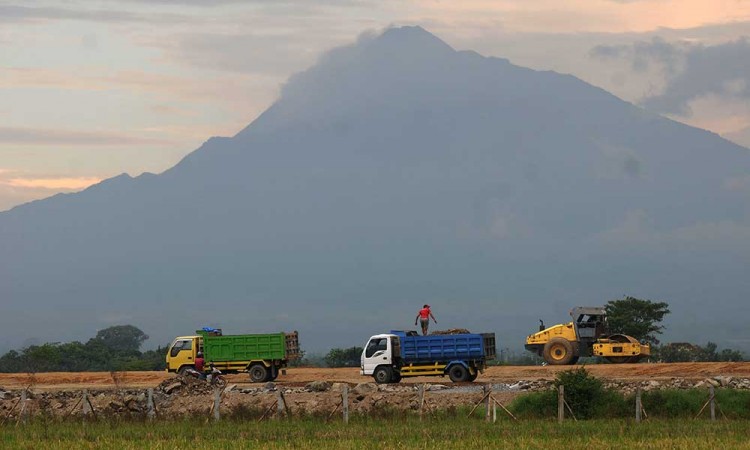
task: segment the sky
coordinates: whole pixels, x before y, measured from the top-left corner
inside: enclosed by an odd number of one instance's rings
[[[572,74],[621,98],[684,123],[703,128],[750,148],[750,17],[750,0],[467,0],[463,1],[385,0],[0,0],[0,211],[60,192],[76,191],[121,173],[163,172],[212,136],[233,136],[272,104],[288,77],[314,64],[317,58],[331,48],[352,43],[363,33],[377,33],[390,26],[420,25],[458,50],[472,50],[531,68]]]

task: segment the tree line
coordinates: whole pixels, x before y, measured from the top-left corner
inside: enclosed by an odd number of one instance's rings
[[[141,352],[140,347],[149,336],[133,325],[119,325],[103,329],[86,342],[50,343],[29,346],[19,351],[12,350],[0,357],[0,372],[52,372],[164,370],[167,346]],[[741,351],[730,349],[719,350],[717,344],[710,342],[703,346],[695,343],[672,343],[661,345],[658,337],[665,328],[661,323],[666,315],[670,313],[669,304],[627,296],[622,299],[610,301],[605,306],[607,312],[608,330],[610,334],[624,334],[632,336],[640,341],[652,344],[652,361],[672,362],[744,361],[744,356]],[[307,355],[295,362],[293,366],[336,367],[358,367],[363,348],[355,346],[347,348],[334,348],[324,355],[314,354]],[[510,352],[506,357],[499,359],[498,363],[516,365],[532,365],[541,363],[541,359],[532,354]]]
[[[669,306],[666,302],[657,302],[626,296],[622,299],[610,301],[605,305],[607,316],[608,327],[611,334],[624,334],[632,336],[640,341],[651,344],[652,348],[651,360],[662,362],[701,362],[744,361],[744,356],[742,352],[734,349],[725,349],[718,351],[718,345],[710,341],[704,346],[693,343],[672,343],[661,345],[657,335],[660,335],[665,328],[661,323],[666,315],[670,313]]]
[[[117,371],[152,370],[165,370],[166,346],[144,352],[140,352],[141,345],[148,337],[144,332],[132,325],[117,325],[98,331],[96,336],[84,343],[76,341],[67,343],[48,343],[30,346],[18,351],[12,350],[0,357],[0,372],[10,373],[19,372],[46,372]]]

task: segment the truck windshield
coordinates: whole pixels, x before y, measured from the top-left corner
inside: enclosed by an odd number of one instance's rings
[[[371,340],[368,344],[365,355],[367,357],[371,357],[378,351],[383,351],[387,350],[387,338],[376,338]]]

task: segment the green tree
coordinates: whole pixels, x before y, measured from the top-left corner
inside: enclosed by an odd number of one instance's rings
[[[103,329],[97,332],[95,339],[101,342],[107,347],[112,350],[119,353],[128,353],[133,354],[138,353],[141,345],[148,337],[145,333],[138,328],[132,325],[118,325]]]
[[[84,344],[77,341],[66,343],[52,343],[30,346],[19,351],[12,350],[0,357],[0,372],[38,372],[61,371],[72,372],[83,371],[164,370],[166,346],[144,352],[139,351],[140,344],[148,337],[139,329],[131,325],[123,325],[109,328],[99,331],[96,337],[90,339]]]
[[[659,344],[656,334],[660,334],[665,327],[660,325],[665,315],[669,313],[668,304],[664,302],[655,302],[627,296],[623,299],[610,301],[605,305],[609,330],[612,334],[625,334],[634,337],[640,341],[645,341],[652,344]]]
[[[717,361],[727,362],[731,361],[735,362],[744,361],[744,356],[742,352],[737,350],[729,349],[724,349],[717,354]]]
[[[17,370],[23,372],[45,372],[58,370],[62,360],[62,356],[59,350],[59,345],[56,343],[46,343],[41,345],[36,345],[25,348],[17,359]]]
[[[355,346],[347,349],[334,348],[329,351],[324,358],[328,367],[356,367],[360,365],[360,358],[364,348]]]
[[[671,343],[655,348],[654,357],[658,360],[664,362],[687,362],[744,361],[744,356],[741,351],[730,349],[724,349],[717,353],[718,345],[712,342],[708,342],[704,347],[689,343]]]

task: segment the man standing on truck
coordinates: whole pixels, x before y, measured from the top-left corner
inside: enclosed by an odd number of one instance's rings
[[[425,304],[422,309],[420,309],[415,319],[415,327],[417,324],[417,319],[420,322],[423,336],[427,334],[430,316],[435,323],[437,322],[432,313],[429,305]]]

